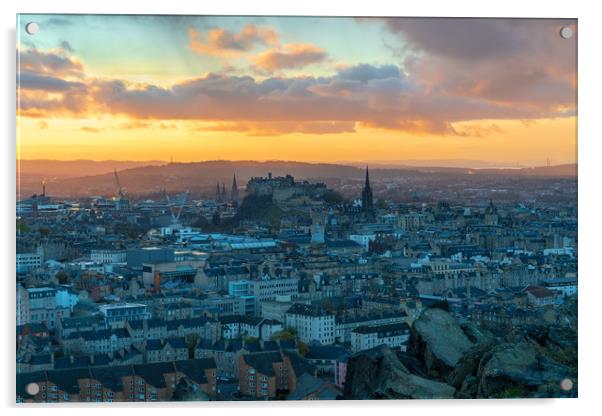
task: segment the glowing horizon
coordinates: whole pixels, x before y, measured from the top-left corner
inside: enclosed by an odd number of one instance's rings
[[[145,16],[21,15],[18,31],[18,159],[163,161],[190,162],[213,160],[283,160],[320,163],[459,159],[530,166],[577,163],[576,68],[576,37],[566,41],[557,35],[561,25],[577,26],[574,20],[436,19],[394,19]],[[42,29],[35,37],[25,34],[24,23],[37,21]]]

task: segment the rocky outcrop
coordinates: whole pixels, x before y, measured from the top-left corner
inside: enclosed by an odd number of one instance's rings
[[[471,323],[460,325],[450,313],[442,309],[426,309],[413,325],[407,352],[393,352],[386,347],[379,347],[356,354],[348,362],[344,397],[353,399],[453,398],[567,397],[577,397],[577,299],[568,299],[562,306],[549,313],[541,325],[517,328],[501,337],[496,337]]]
[[[516,344],[508,343],[502,343],[496,346],[482,357],[478,370],[479,384],[477,395],[481,397],[504,397],[508,391],[519,388],[519,393],[527,395],[536,391],[541,386],[552,384],[559,385],[561,381],[574,375],[569,367],[559,363],[545,354],[531,342],[521,342]]]
[[[350,358],[348,362],[344,394],[344,398],[353,399],[440,399],[453,398],[455,390],[451,385],[431,380],[412,374],[401,362],[395,353],[385,346],[381,346],[373,349],[364,351]]]
[[[458,362],[475,344],[468,338],[455,318],[447,311],[437,308],[431,308],[425,310],[413,325],[409,343],[409,353],[423,360],[432,377],[445,377],[454,369]]]

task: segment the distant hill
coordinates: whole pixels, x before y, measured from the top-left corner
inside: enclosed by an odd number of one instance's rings
[[[188,163],[170,163],[158,162],[156,166],[151,162],[106,162],[97,166],[93,161],[87,169],[83,161],[69,162],[57,162],[49,170],[67,175],[68,169],[72,169],[71,176],[75,173],[80,176],[74,177],[45,175],[49,180],[47,188],[49,195],[72,197],[96,195],[111,196],[117,192],[112,169],[118,169],[121,184],[132,195],[150,194],[165,189],[169,192],[180,192],[188,189],[192,194],[213,193],[217,183],[225,183],[228,190],[235,173],[241,189],[251,177],[266,176],[270,173],[275,176],[292,175],[298,179],[318,180],[335,178],[362,180],[365,168],[335,164],[282,161],[211,161]],[[370,170],[371,179],[388,179],[418,175],[492,175],[570,177],[577,176],[577,165],[560,165],[547,167],[510,169],[482,169],[439,167],[413,167],[380,169],[374,168]],[[21,164],[21,195],[26,196],[34,192],[39,192],[40,167],[44,164]],[[138,163],[142,165],[126,167],[128,163]],[[33,165],[36,169],[26,170]],[[121,164],[122,170],[114,163]],[[80,166],[77,171],[74,166]]]
[[[39,159],[35,160],[21,160],[17,162],[17,171],[32,176],[39,176],[49,178],[58,177],[75,177],[82,176],[82,172],[88,175],[96,175],[104,173],[112,172],[116,169],[121,170],[144,166],[156,166],[165,164],[165,161],[118,161],[110,160],[102,161],[84,160],[86,159],[68,161],[50,160]]]

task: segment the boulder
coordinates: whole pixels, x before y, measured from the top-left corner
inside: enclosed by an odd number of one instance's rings
[[[563,365],[542,354],[533,343],[527,342],[514,343],[503,343],[496,346],[482,358],[479,367],[479,384],[478,397],[506,397],[507,392],[512,392],[521,397],[528,396],[542,386],[550,384],[558,385],[564,378],[571,377],[572,373],[569,367]]]
[[[493,340],[475,345],[464,354],[458,361],[455,367],[447,376],[446,381],[457,389],[466,390],[463,387],[464,382],[467,377],[476,377],[483,356],[490,351],[494,344]],[[476,388],[472,389],[476,394]]]
[[[447,311],[437,308],[429,308],[424,310],[420,317],[414,322],[409,342],[409,352],[421,359],[429,370],[430,375],[434,377],[445,377],[453,370],[460,360],[475,344],[468,338],[455,318]]]
[[[455,389],[450,385],[440,382],[427,379],[411,373],[401,362],[395,352],[385,346],[381,346],[369,350],[363,351],[351,357],[348,362],[344,393],[344,398],[349,399],[446,399],[454,397]]]

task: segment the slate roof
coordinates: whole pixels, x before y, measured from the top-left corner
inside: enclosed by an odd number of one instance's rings
[[[175,370],[173,362],[168,362],[164,363],[152,363],[136,365],[133,365],[134,370],[135,374],[139,376],[144,379],[146,383],[154,387],[158,388],[162,388],[166,387],[166,383],[165,379],[164,374],[169,373],[175,373]]]
[[[77,368],[79,369],[51,370],[46,372],[47,380],[57,385],[58,389],[70,394],[75,394],[79,393],[79,387],[78,380],[81,379],[90,378],[90,372],[89,368]]]
[[[163,347],[162,341],[159,339],[150,339],[146,341],[146,345],[145,348],[147,351],[157,351],[162,349]]]
[[[409,334],[410,329],[406,322],[401,323],[391,324],[385,325],[363,326],[356,328],[351,332],[363,334],[377,333],[379,337],[384,336],[394,336],[404,334]]]
[[[338,358],[342,355],[346,354],[345,348],[338,346],[310,346],[308,353],[304,357],[308,359],[334,360]]]
[[[119,392],[123,391],[123,382],[122,377],[133,376],[134,372],[132,366],[116,366],[114,367],[94,367],[90,369],[90,371],[92,378],[99,381],[105,387],[115,392]]]
[[[279,363],[283,362],[282,355],[278,352],[261,352],[263,353],[246,354],[242,356],[246,364],[253,368],[258,372],[264,375],[269,376],[275,376],[273,365],[275,363]]]
[[[282,353],[290,359],[291,365],[296,376],[299,377],[303,374],[307,373],[315,375],[316,370],[314,366],[307,360],[301,356],[295,351],[283,351]]]
[[[320,308],[314,307],[310,305],[295,303],[287,310],[287,314],[292,314],[310,316],[317,317],[322,316],[333,315]]]
[[[309,374],[305,373],[300,376],[297,381],[297,388],[287,396],[287,400],[302,400],[309,396],[316,397],[320,400],[335,400],[342,393],[332,384]]]
[[[216,369],[216,364],[214,358],[207,358],[205,359],[199,359],[183,360],[175,362],[175,366],[177,370],[185,375],[189,378],[196,383],[201,384],[205,384],[208,382],[205,371],[209,369]]]
[[[169,344],[172,348],[177,349],[189,348],[188,347],[186,341],[184,337],[174,337],[166,339],[166,344]]]

